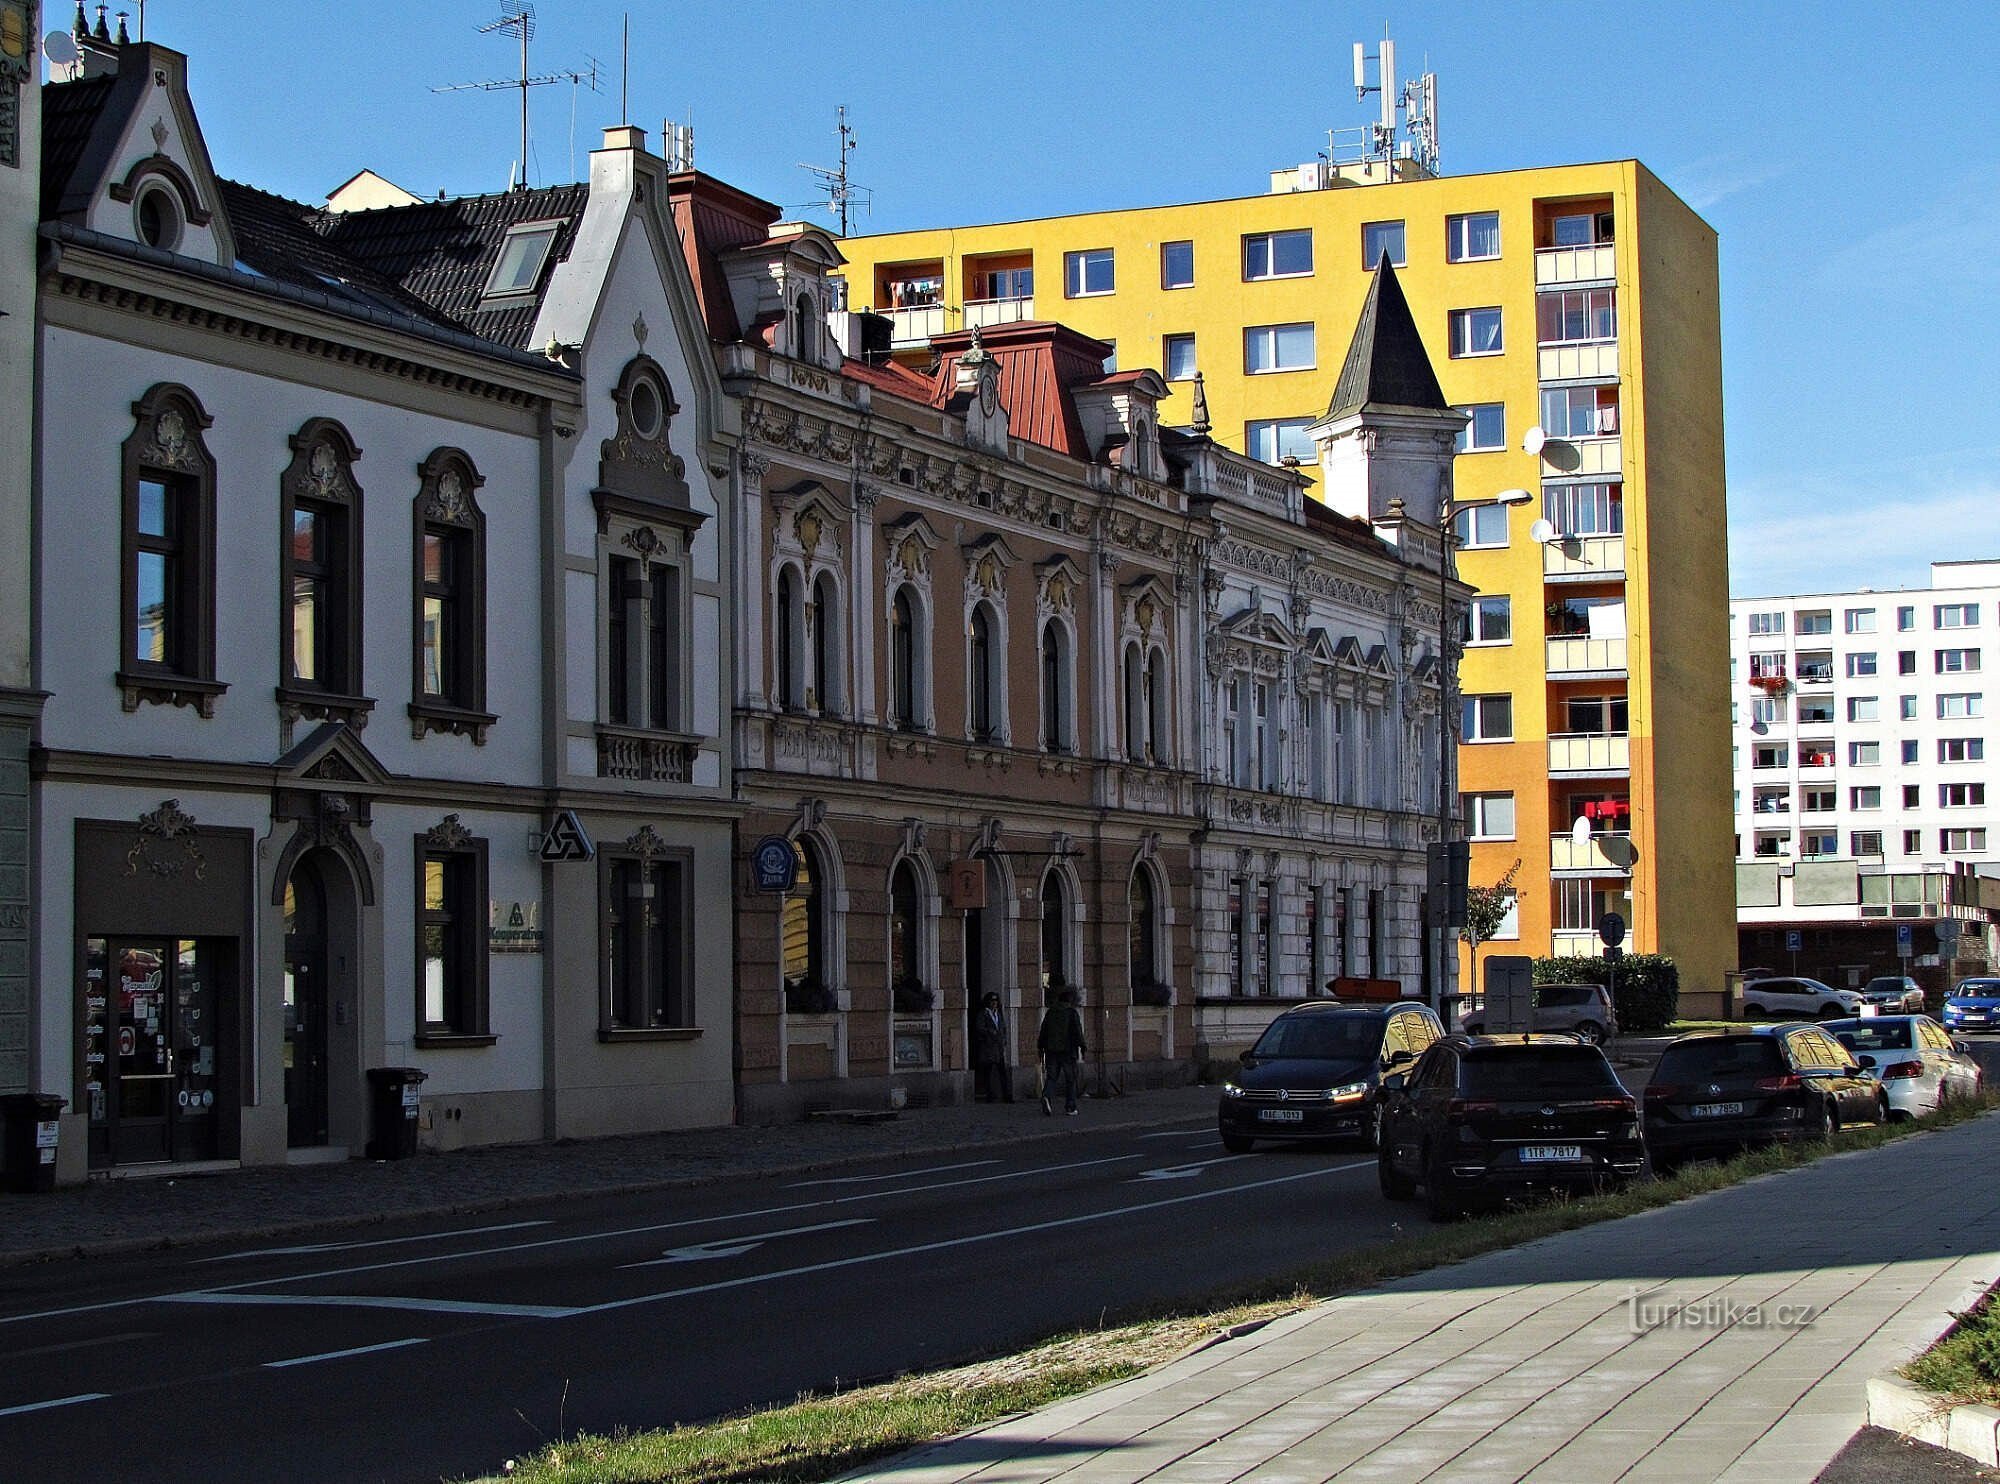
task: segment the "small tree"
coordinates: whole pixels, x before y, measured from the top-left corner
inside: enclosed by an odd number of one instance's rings
[[[1467,893],[1465,926],[1461,931],[1461,939],[1469,945],[1471,953],[1472,992],[1479,990],[1477,959],[1479,946],[1493,937],[1506,920],[1511,906],[1519,897],[1512,887],[1523,860],[1519,857],[1492,886],[1469,886]]]

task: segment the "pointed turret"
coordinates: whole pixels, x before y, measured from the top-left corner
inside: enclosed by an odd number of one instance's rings
[[[1339,418],[1368,409],[1393,408],[1431,412],[1449,409],[1386,251],[1378,262],[1351,344],[1325,417]]]

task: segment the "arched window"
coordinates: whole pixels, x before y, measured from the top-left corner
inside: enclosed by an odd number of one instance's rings
[[[794,354],[798,359],[810,361],[818,360],[818,342],[816,317],[812,298],[808,294],[800,293],[795,302],[794,313],[793,342]]]
[[[839,635],[837,625],[838,604],[832,575],[823,572],[814,582],[810,620],[813,671],[807,702],[824,714],[838,714],[842,696]]]
[[[1168,712],[1168,684],[1165,652],[1156,648],[1152,652],[1147,669],[1145,688],[1145,707],[1152,759],[1157,763],[1167,763],[1171,754]]]
[[[1131,987],[1136,989],[1161,983],[1156,950],[1158,926],[1158,913],[1151,871],[1142,863],[1134,871],[1130,891],[1129,958]]]
[[[1042,886],[1041,934],[1042,982],[1045,1000],[1052,998],[1054,992],[1068,986],[1067,974],[1069,927],[1069,917],[1066,884],[1060,872],[1052,869],[1044,875]]]
[[[795,569],[788,566],[781,569],[777,585],[775,627],[776,698],[779,706],[788,710],[799,709],[802,703],[799,658],[796,635],[803,619],[799,582]]]
[[[1126,755],[1131,762],[1144,762],[1147,736],[1143,705],[1143,691],[1141,677],[1142,663],[1138,644],[1132,643],[1126,646],[1123,665],[1124,733]]]
[[[983,741],[996,738],[998,709],[995,704],[997,685],[997,657],[994,647],[992,625],[986,606],[982,604],[973,610],[969,625],[969,647],[967,673],[970,708],[969,720],[972,739]]]
[[[787,998],[796,1004],[809,994],[824,992],[828,1001],[820,1008],[831,1008],[832,986],[826,972],[825,884],[819,848],[808,840],[794,840],[796,875],[793,889],[783,900],[781,919],[781,971]]]
[[[916,869],[909,859],[898,861],[892,873],[890,884],[889,975],[892,988],[920,984],[922,979],[919,940],[921,900]]]
[[[890,717],[892,724],[903,730],[918,730],[922,726],[917,703],[917,653],[916,610],[908,586],[898,587],[892,602],[890,617]]]
[[[1053,618],[1046,622],[1043,632],[1041,652],[1042,672],[1042,747],[1047,752],[1062,753],[1071,751],[1069,716],[1069,682],[1067,652],[1067,636],[1061,625]]]

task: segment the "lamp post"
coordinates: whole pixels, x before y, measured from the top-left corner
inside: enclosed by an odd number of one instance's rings
[[[1441,492],[1438,521],[1439,545],[1438,756],[1436,830],[1438,869],[1431,884],[1431,918],[1436,930],[1431,1003],[1448,1025],[1446,996],[1450,978],[1447,955],[1453,952],[1448,906],[1451,894],[1451,867],[1448,843],[1454,756],[1449,719],[1451,694],[1449,658],[1449,582],[1452,569],[1453,523],[1459,504],[1448,489]],[[1531,503],[1535,496],[1525,488],[1501,490],[1491,501],[1503,508]],[[1488,502],[1464,502],[1468,506]]]

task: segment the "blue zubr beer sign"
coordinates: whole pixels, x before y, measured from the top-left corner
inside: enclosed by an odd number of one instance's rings
[[[790,892],[795,885],[797,857],[794,845],[786,836],[770,835],[759,840],[752,850],[751,861],[754,886],[760,890],[782,893]]]

